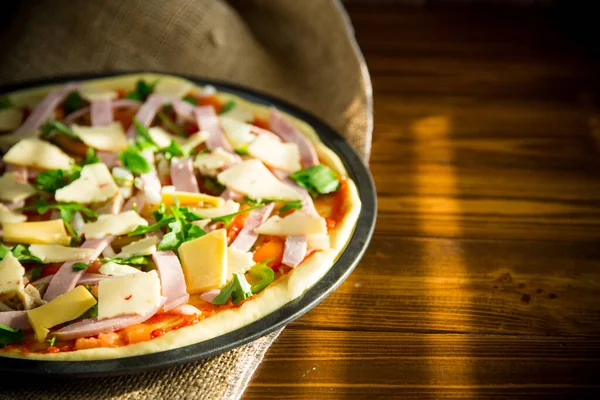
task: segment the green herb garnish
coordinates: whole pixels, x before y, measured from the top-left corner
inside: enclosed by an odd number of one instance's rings
[[[153,92],[154,88],[158,82],[158,80],[151,83],[149,83],[142,79],[137,81],[135,90],[126,94],[125,98],[130,99],[141,101],[145,101],[149,95]]]
[[[45,137],[55,130],[60,132],[73,139],[80,141],[79,137],[76,136],[72,130],[61,122],[57,121],[47,121],[41,126],[40,130],[43,136]]]
[[[56,340],[56,336],[53,336],[53,337],[47,340],[47,343],[48,341],[50,347],[54,346]]]
[[[80,271],[87,270],[91,265],[92,264],[81,262],[77,262],[73,264],[72,269],[74,271]]]
[[[169,130],[173,133],[179,136],[184,136],[184,134],[174,121],[171,120],[166,114],[161,111],[160,110],[157,114],[157,115],[167,129]]]
[[[83,166],[97,163],[101,162],[100,158],[96,155],[95,150],[92,148],[88,148],[86,151],[86,156],[81,165]]]
[[[301,170],[289,175],[290,178],[296,181],[299,186],[309,191],[314,197],[318,194],[325,194],[337,191],[339,189],[340,185],[338,178],[335,172],[328,167],[320,164]]]
[[[1,324],[0,325],[0,347],[10,344],[15,343],[19,343],[23,341],[24,337],[21,329],[17,329]]]
[[[84,107],[89,103],[82,97],[78,91],[71,91],[66,97],[63,103],[64,112],[67,115]]]
[[[238,215],[256,209],[261,208],[265,205],[262,203],[256,205],[234,213],[218,217],[212,218],[211,219],[212,222],[222,222],[227,226],[230,224],[234,217]]]
[[[291,201],[285,202],[285,203],[279,210],[279,212],[285,212],[294,209],[302,209],[302,201],[300,200],[293,200],[295,201]]]
[[[230,297],[232,301],[235,305],[236,304],[243,300],[252,296],[252,290],[250,285],[245,278],[244,274],[240,273],[234,273],[230,282],[222,288],[219,294],[212,302],[213,304],[218,305],[226,304]]]
[[[235,152],[240,155],[248,155],[249,153],[248,148],[248,144],[245,144],[235,149]]]
[[[203,185],[206,190],[212,194],[216,195],[220,195],[225,189],[225,187],[219,183],[216,179],[205,177],[203,181]]]
[[[14,105],[11,99],[7,96],[1,96],[0,99],[0,109],[10,108],[14,107]]]
[[[144,256],[134,256],[126,259],[114,257],[115,258],[108,258],[102,259],[99,261],[103,263],[112,262],[123,265],[147,265],[148,261],[146,257]]]
[[[183,150],[179,144],[179,143],[174,140],[172,140],[169,146],[162,148],[157,152],[164,153],[165,157],[168,161],[174,157],[178,157],[185,156],[186,154]]]
[[[257,282],[251,285],[251,290],[254,295],[260,292],[265,289],[268,285],[274,281],[274,271],[267,264],[274,259],[269,259],[258,263],[253,266],[248,272],[251,277],[257,281]]]
[[[31,254],[28,247],[22,244],[18,244],[10,248],[0,244],[0,260],[4,259],[9,251],[11,252],[16,259],[21,262],[37,262],[41,264],[42,260],[35,256]]]
[[[183,100],[195,106],[198,105],[198,101],[194,97],[187,95],[183,97]]]
[[[44,171],[39,174],[36,178],[36,185],[34,185],[37,189],[52,193],[61,188],[66,186],[80,177],[81,167],[72,164],[72,168],[68,170],[57,169]]]
[[[129,146],[126,150],[119,154],[119,158],[122,162],[124,167],[128,169],[135,174],[141,174],[150,172],[152,169],[150,162],[145,158],[137,148],[133,146]]]
[[[218,114],[223,114],[230,111],[231,110],[236,106],[236,102],[232,100],[228,100],[223,106],[220,113]]]

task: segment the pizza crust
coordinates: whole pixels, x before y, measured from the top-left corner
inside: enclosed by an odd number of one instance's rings
[[[0,356],[51,361],[81,361],[120,358],[160,352],[186,346],[217,337],[252,323],[282,307],[300,296],[323,277],[330,269],[342,253],[351,237],[361,209],[361,203],[355,183],[349,178],[346,194],[346,211],[344,217],[330,233],[331,249],[316,253],[302,264],[238,308],[224,311],[191,326],[172,331],[151,341],[114,348],[98,348],[51,354],[28,354],[0,352]],[[138,79],[154,80],[159,78],[175,82],[190,82],[182,78],[152,73],[143,73],[104,78],[85,81],[85,85],[92,85],[99,88],[133,90]],[[313,143],[321,160],[338,173],[348,175],[344,165],[340,158],[322,142],[310,125],[288,114],[284,113]],[[48,92],[61,85],[54,85],[11,93],[10,98],[18,106],[33,105],[40,101]],[[269,107],[252,103],[237,96],[227,93],[217,93],[221,100],[234,100],[257,115],[266,118],[269,113]],[[194,85],[197,90],[203,88]]]

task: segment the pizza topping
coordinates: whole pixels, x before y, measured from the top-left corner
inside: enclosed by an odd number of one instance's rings
[[[95,249],[81,247],[77,248],[51,244],[32,244],[29,248],[30,253],[39,259],[44,263],[50,263],[70,261],[93,257],[95,253]]]
[[[253,254],[249,252],[243,252],[233,247],[229,247],[227,250],[227,276],[231,276],[231,274],[236,273],[246,273],[255,263],[253,260]]]
[[[54,219],[56,220],[30,222],[12,223],[5,223],[3,226],[3,236],[5,241],[13,243],[42,244],[52,244],[67,245],[72,241],[67,233],[62,219]]]
[[[139,273],[143,272],[138,269],[128,265],[124,265],[113,261],[110,261],[105,263],[99,268],[98,272],[104,275],[115,276],[121,276],[131,274]]]
[[[198,126],[209,134],[206,143],[207,147],[212,150],[220,148],[228,152],[233,153],[233,150],[230,144],[225,138],[221,129],[217,115],[214,108],[211,106],[201,106],[195,108],[194,112],[196,117]]]
[[[282,263],[289,266],[294,268],[298,266],[304,259],[307,253],[307,236],[287,236],[285,243],[284,252]]]
[[[304,135],[285,117],[278,111],[272,108],[269,121],[269,126],[273,132],[279,136],[285,141],[289,143],[294,143],[298,146],[302,162],[305,168],[310,167],[319,163],[316,151],[311,141]]]
[[[73,265],[79,262],[88,263],[99,256],[106,246],[108,246],[113,239],[111,236],[107,238],[92,240],[87,240],[81,247],[85,249],[92,249],[94,252],[76,261],[66,261],[53,276],[44,295],[43,299],[46,301],[50,301],[74,288],[85,272],[85,270],[74,270]]]
[[[231,247],[243,252],[249,251],[257,240],[259,235],[256,231],[256,228],[263,224],[270,215],[274,207],[274,203],[269,203],[264,207],[251,211],[249,215],[246,219],[243,227],[231,245]]]
[[[91,122],[92,126],[105,126],[111,124],[113,120],[113,110],[112,103],[110,97],[105,99],[99,99],[92,102],[90,107]]]
[[[294,143],[282,143],[275,135],[269,134],[264,134],[258,136],[247,148],[248,154],[259,159],[269,166],[275,168],[288,172],[299,171],[302,167],[300,163],[300,154],[298,145]]]
[[[150,236],[133,242],[123,247],[119,253],[115,257],[123,259],[126,259],[137,256],[153,255],[156,251],[156,246],[158,242],[158,238],[155,236]]]
[[[24,283],[23,278],[25,273],[25,269],[17,259],[11,252],[7,252],[3,259],[0,262],[0,295],[4,298],[23,291],[24,287]]]
[[[189,295],[187,292],[185,280],[182,268],[179,260],[176,254],[172,251],[160,251],[153,254],[153,259],[159,275],[161,283],[161,294],[167,299],[163,307],[163,311],[168,311],[175,307],[187,302],[189,299]]]
[[[327,233],[327,229],[325,221],[322,217],[307,214],[301,211],[296,211],[282,218],[278,216],[274,216],[270,218],[264,223],[256,229],[257,233],[262,234],[280,236],[294,236]]]
[[[27,311],[2,311],[0,314],[0,329],[2,329],[2,326],[7,327],[11,329],[18,330],[26,330],[32,328],[27,315]]]
[[[101,281],[98,286],[98,320],[106,319],[122,315],[135,314],[142,315],[158,307],[161,303],[161,287],[159,278],[156,271],[142,272],[136,274],[130,274],[107,280]]]
[[[38,342],[43,342],[52,327],[74,319],[80,316],[97,303],[96,299],[92,295],[89,291],[82,286],[78,286],[68,292],[54,298],[50,302],[32,310],[27,311],[28,317]]]
[[[129,128],[127,135],[130,138],[134,138],[136,135],[136,127],[138,130],[140,126],[147,127],[151,124],[153,120],[160,108],[164,103],[164,97],[159,95],[150,95],[145,103],[142,104],[142,105],[136,114],[134,120],[138,122],[139,126],[132,125]]]
[[[19,213],[15,212],[0,202],[0,224],[9,223],[14,223],[23,222],[27,220],[27,216]]]
[[[74,202],[84,204],[107,201],[118,194],[119,189],[106,165],[102,163],[96,163],[89,165],[85,165],[81,171],[80,177],[72,182],[68,185],[56,191],[55,195],[55,199],[60,202]]]
[[[4,108],[0,110],[0,131],[12,131],[18,128],[21,124],[23,117],[23,110],[16,108]]]
[[[320,194],[328,194],[337,191],[340,187],[340,183],[336,174],[330,168],[320,164],[316,165],[294,173],[290,175],[290,178],[294,180],[301,187],[307,190],[313,195]]]
[[[54,169],[69,169],[74,160],[66,154],[58,147],[46,141],[35,138],[30,138],[21,140],[6,153],[3,158],[3,162],[19,165],[49,170]]]
[[[194,164],[199,170],[202,175],[211,177],[215,177],[222,170],[238,162],[238,160],[235,155],[220,148],[218,148],[210,152],[206,152],[198,155],[195,159]]]
[[[157,94],[173,96],[178,98],[182,97],[190,91],[192,85],[188,82],[182,80],[174,79],[161,79],[154,85],[154,93]]]
[[[197,213],[206,219],[209,219],[221,217],[231,214],[237,213],[240,209],[240,204],[234,201],[230,200],[226,200],[222,205],[218,207],[204,208],[192,208],[191,210]]]
[[[200,193],[198,183],[195,176],[191,157],[181,159],[174,157],[171,160],[171,177],[173,185],[177,191],[196,193]]]
[[[13,203],[22,201],[36,194],[36,190],[32,186],[27,183],[23,182],[21,177],[18,173],[10,172],[0,176],[0,200]]]
[[[77,233],[84,235],[89,239],[95,239],[102,238],[109,235],[124,235],[134,231],[139,225],[147,226],[148,222],[137,213],[132,210],[115,215],[105,214],[99,216],[96,222],[89,223],[85,224],[83,228]]]
[[[260,160],[254,159],[249,159],[222,172],[217,177],[218,181],[222,184],[253,199],[270,198],[280,198],[286,200],[298,200],[302,197],[297,191],[278,180],[264,165]]]
[[[127,139],[121,124],[118,122],[110,122],[101,125],[97,124],[91,127],[72,125],[73,133],[87,145],[95,149],[117,153],[127,149]]]
[[[241,148],[250,144],[257,137],[251,133],[252,125],[242,122],[226,116],[223,116],[218,119],[228,140],[236,151]]]
[[[219,288],[226,283],[227,271],[227,237],[225,229],[218,229],[197,239],[183,243],[179,248],[179,255],[183,269],[188,293],[192,294],[205,292],[211,289]],[[197,256],[202,253],[202,257]]]

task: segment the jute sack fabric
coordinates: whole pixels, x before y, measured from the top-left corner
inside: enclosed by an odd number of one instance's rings
[[[59,75],[92,72],[138,71],[143,70],[201,76],[241,84],[282,98],[315,114],[344,135],[367,161],[369,156],[372,124],[371,88],[367,70],[354,39],[349,20],[338,0],[127,0],[22,0],[0,7],[0,84],[11,83]],[[158,371],[120,377],[62,381],[50,380],[31,380],[25,385],[4,381],[0,382],[0,399],[236,399],[240,397],[268,348],[281,331],[277,331],[251,343],[210,359]]]

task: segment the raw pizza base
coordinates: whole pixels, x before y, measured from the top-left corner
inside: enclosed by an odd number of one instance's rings
[[[300,296],[323,277],[328,272],[345,248],[354,230],[361,208],[361,204],[355,183],[349,178],[345,202],[345,215],[330,233],[331,249],[316,253],[306,261],[240,307],[224,311],[190,326],[173,331],[150,341],[113,348],[97,348],[50,354],[42,354],[0,353],[0,355],[8,357],[54,361],[81,361],[119,358],[156,353],[195,344],[225,334],[254,322],[271,313]],[[141,78],[151,82],[157,79],[173,81],[173,83],[184,82],[200,92],[202,88],[182,78],[154,73],[141,73],[85,81],[84,86],[92,86],[100,88],[133,90],[137,81]],[[340,174],[347,176],[347,172],[340,158],[322,142],[317,134],[310,125],[288,114],[285,114],[303,134],[307,136],[314,145],[321,161]],[[52,85],[10,93],[9,95],[16,106],[30,106],[36,104],[51,90],[61,85]],[[232,94],[219,92],[216,96],[224,101],[233,100],[259,117],[267,118],[269,114],[269,107],[253,103]]]

